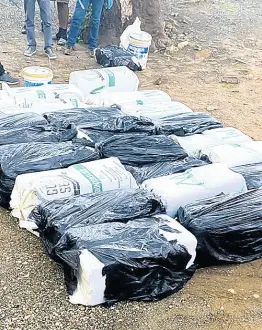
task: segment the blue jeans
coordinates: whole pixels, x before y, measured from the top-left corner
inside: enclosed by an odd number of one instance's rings
[[[77,0],[75,11],[71,22],[68,39],[67,46],[72,48],[75,44],[79,35],[81,27],[83,23],[88,9],[90,4],[92,4],[92,13],[90,31],[90,35],[88,45],[88,49],[94,49],[96,46],[99,32],[101,16],[102,11],[104,2],[104,0],[81,0],[81,3]],[[80,5],[82,4],[84,8]]]
[[[40,11],[41,21],[42,19],[44,31],[45,49],[52,47],[52,30],[51,15],[51,11],[50,0],[37,0],[39,5]],[[35,18],[35,4],[36,0],[24,0],[24,2],[26,13],[26,25],[28,45],[30,47],[36,48],[35,30],[35,26],[34,22]]]

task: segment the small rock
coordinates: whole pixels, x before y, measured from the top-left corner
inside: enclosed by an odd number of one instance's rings
[[[261,297],[257,294],[255,294],[253,296],[255,299],[259,299]]]
[[[221,79],[221,83],[230,84],[239,84],[240,81],[239,81],[238,77],[232,76],[227,76],[225,77],[224,77]]]
[[[220,308],[220,311],[224,311],[224,307],[222,305]]]
[[[213,105],[209,105],[208,107],[207,105],[207,109],[206,107],[207,111],[211,112],[217,110],[218,109],[217,106]]]
[[[186,47],[189,43],[188,41],[185,41],[178,43],[177,47],[179,48],[177,49],[181,49],[180,50]]]
[[[233,289],[229,289],[228,292],[232,293],[234,296],[236,293],[237,292]]]

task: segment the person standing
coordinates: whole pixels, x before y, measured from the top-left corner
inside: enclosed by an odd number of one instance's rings
[[[21,33],[25,35],[27,34],[26,31],[26,8],[27,0],[24,0],[24,7],[25,19],[24,24],[22,28]],[[41,31],[44,32],[43,23],[41,20]]]
[[[44,50],[46,55],[51,59],[55,59],[56,56],[52,48],[52,32],[51,13],[51,9],[50,0],[37,0],[39,5],[41,19],[43,23],[44,31],[44,39],[45,43]],[[28,48],[24,53],[25,56],[29,57],[33,56],[36,52],[35,26],[34,19],[35,21],[35,4],[36,0],[23,0],[27,2],[25,6],[26,14],[26,28],[28,44]]]
[[[69,11],[69,0],[56,0],[57,2],[58,19],[59,23],[59,30],[56,34],[53,39],[56,40],[58,45],[62,46],[66,45],[67,41],[67,31],[68,27]]]
[[[17,79],[13,77],[7,72],[5,70],[3,66],[0,61],[0,83],[3,83],[4,82],[10,85],[15,85],[19,83],[19,79]]]
[[[67,43],[67,47],[65,51],[65,55],[69,55],[73,52],[75,44],[80,33],[80,30],[85,18],[88,9],[91,3],[92,7],[90,33],[88,45],[88,49],[91,56],[94,56],[94,49],[96,48],[100,25],[101,16],[104,3],[104,0],[77,0],[75,11],[73,15],[70,27],[69,32]]]

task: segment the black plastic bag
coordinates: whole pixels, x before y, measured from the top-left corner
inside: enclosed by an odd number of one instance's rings
[[[81,142],[71,143],[73,142],[63,142],[59,143],[29,143],[8,145],[3,147],[0,159],[1,164],[0,185],[0,205],[4,207],[8,207],[12,190],[17,176],[23,174],[43,171],[68,167],[71,165],[83,162],[91,161],[99,159],[99,153],[93,149],[87,147],[85,143]]]
[[[45,125],[48,123],[47,122],[43,116],[39,114],[33,113],[27,113],[9,114],[5,114],[1,113],[0,116],[0,130],[4,129],[5,130],[9,130],[17,128],[28,127],[39,125]]]
[[[170,138],[164,135],[150,136],[143,134],[126,134],[121,136],[114,136],[101,143],[97,144],[97,148],[103,157],[118,157],[123,165],[138,166],[154,163],[179,160],[188,156],[184,149]]]
[[[71,302],[87,305],[110,304],[125,300],[141,300],[148,301],[160,299],[180,290],[194,274],[195,268],[193,264],[195,256],[196,239],[174,220],[166,216],[157,216],[149,218],[142,218],[124,223],[117,222],[95,225],[91,225],[79,228],[71,227],[61,239],[55,249],[56,254],[65,266],[65,275]],[[79,290],[77,296],[73,296],[78,285],[90,289],[85,291]]]
[[[108,122],[120,117],[124,115],[118,107],[101,107],[97,108],[81,108],[62,110],[57,111],[53,112],[48,112],[44,114],[44,118],[51,124],[57,124],[57,122],[61,122],[65,121],[68,123],[73,123],[77,126],[83,126],[87,128],[98,129],[104,129],[105,126],[108,125]]]
[[[196,263],[201,267],[205,267],[219,264],[230,263],[239,263],[248,262],[262,257],[262,190],[253,190],[239,195],[223,195],[213,198],[196,202],[179,209],[178,214],[179,222],[192,233],[196,236],[198,242]]]
[[[38,125],[36,126],[26,127],[20,128],[4,129],[0,129],[0,145],[16,144],[32,142],[63,142],[72,140],[76,137],[77,133],[77,129],[76,129],[75,125]]]
[[[206,130],[223,127],[223,125],[216,119],[208,114],[204,113],[198,113],[191,112],[187,113],[176,114],[169,116],[160,118],[154,122],[158,128],[158,134],[162,134],[169,135],[173,134],[179,136],[186,136],[204,132]]]
[[[142,68],[137,59],[130,51],[124,49],[117,46],[114,46],[110,45],[105,47],[97,48],[95,53],[96,59],[98,64],[104,67],[114,67],[125,66],[129,68],[130,70],[135,71],[142,71]]]
[[[97,224],[113,222],[127,222],[132,219],[163,213],[165,210],[160,200],[151,193],[145,190],[139,189],[132,189],[122,190],[116,190],[83,195],[63,200],[58,200],[41,204],[34,209],[29,216],[29,220],[34,222],[38,226],[40,234],[49,253],[51,256],[53,247],[58,241],[65,231],[72,227],[80,227],[92,224]]]
[[[188,157],[181,160],[174,161],[170,162],[155,163],[153,164],[145,165],[138,167],[129,166],[125,166],[128,171],[131,172],[138,184],[140,184],[146,180],[150,179],[169,175],[185,171],[193,167],[197,167],[206,165],[208,164],[196,158],[192,157]]]
[[[234,167],[230,169],[240,174],[245,178],[246,183],[248,190],[257,189],[261,188],[262,186],[262,163],[254,163],[256,164],[251,164],[240,166]]]

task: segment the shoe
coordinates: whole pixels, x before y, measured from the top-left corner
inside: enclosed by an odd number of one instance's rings
[[[67,40],[63,38],[59,38],[58,43],[57,41],[57,45],[61,46],[65,46],[67,44]]]
[[[22,34],[26,35],[27,34],[26,29],[26,25],[24,25],[21,31],[21,35]]]
[[[59,31],[51,38],[55,41],[58,41],[60,39],[61,35],[61,28],[59,28]]]
[[[74,50],[74,47],[67,46],[67,48],[65,50],[64,54],[67,55],[71,55]]]
[[[24,52],[24,56],[30,57],[34,55],[36,52],[36,48],[32,47],[28,47],[28,49]]]
[[[95,56],[95,49],[88,49],[88,54],[89,52],[90,57],[94,58]]]
[[[56,54],[54,52],[51,47],[49,47],[45,50],[45,54],[49,57],[48,58],[52,60],[57,58]]]
[[[19,82],[19,79],[12,77],[8,72],[4,72],[0,77],[0,83],[3,83],[4,82],[10,85],[15,85],[19,84],[20,80]]]

